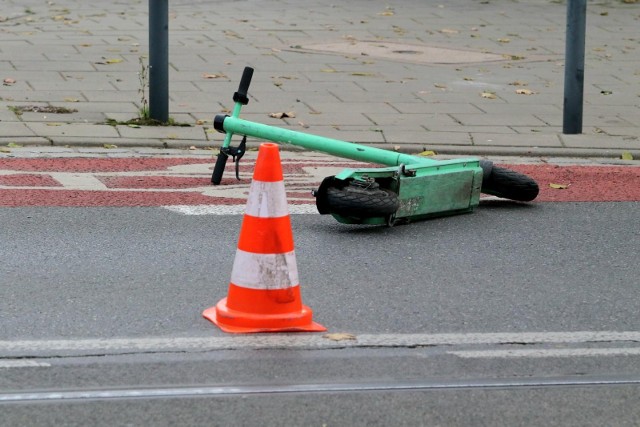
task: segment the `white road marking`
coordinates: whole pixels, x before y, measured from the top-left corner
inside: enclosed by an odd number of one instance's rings
[[[64,189],[103,191],[109,190],[107,186],[93,174],[85,173],[50,172],[47,174],[61,184]],[[53,187],[49,187],[52,189],[57,189]]]
[[[164,206],[162,207],[171,211],[185,215],[231,215],[244,214],[246,204],[240,205],[182,205]],[[288,209],[290,214],[318,214],[317,207],[313,204],[289,204]]]
[[[0,361],[0,369],[7,368],[14,368],[37,367],[50,367],[50,363],[38,362],[32,360],[12,359],[5,359]]]
[[[378,348],[465,345],[534,344],[575,344],[602,343],[615,344],[640,342],[640,331],[581,331],[579,332],[544,332],[498,333],[438,334],[366,334],[354,335],[352,339],[337,341],[330,339],[337,335],[309,334],[230,335],[218,337],[179,337],[173,338],[161,337],[64,340],[10,340],[0,341],[0,355],[36,356],[41,353],[106,354],[116,354],[124,352],[161,351],[209,351],[235,349],[322,349],[345,348]]]

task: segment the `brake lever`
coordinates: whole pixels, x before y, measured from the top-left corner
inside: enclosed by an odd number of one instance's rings
[[[233,161],[235,164],[235,172],[237,180],[240,180],[239,173],[239,161],[244,155],[246,151],[246,134],[242,139],[238,147],[232,147],[230,146],[222,149],[225,155],[232,157]]]
[[[240,143],[236,149],[233,151],[235,151],[235,155],[232,154],[232,157],[235,164],[235,172],[237,180],[240,180],[239,173],[239,164],[240,160],[244,155],[246,151],[246,135],[244,135]]]

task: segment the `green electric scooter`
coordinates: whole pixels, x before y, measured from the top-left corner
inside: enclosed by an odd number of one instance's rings
[[[382,164],[387,167],[347,169],[336,175],[325,178],[318,189],[314,193],[319,214],[330,214],[340,222],[350,224],[388,224],[405,223],[435,217],[470,212],[479,204],[480,192],[518,201],[528,202],[536,198],[539,190],[536,182],[529,177],[508,169],[495,166],[489,161],[472,158],[449,160],[436,160],[420,156],[410,155],[248,121],[239,118],[242,106],[248,103],[248,90],[254,69],[246,66],[237,92],[233,96],[235,106],[231,115],[216,115],[214,121],[214,129],[226,134],[215,164],[211,181],[215,186],[220,183],[229,156],[236,164],[236,176],[239,180],[238,163],[245,152],[247,136],[300,147],[358,161]],[[231,139],[234,134],[243,135],[242,142],[236,147],[231,147]]]

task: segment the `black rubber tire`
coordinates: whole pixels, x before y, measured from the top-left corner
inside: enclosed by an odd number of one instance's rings
[[[482,193],[488,194],[517,201],[529,202],[535,199],[539,192],[538,184],[531,177],[509,169],[496,166],[491,162],[485,161],[481,161],[481,166],[484,172],[481,189]]]
[[[353,185],[347,185],[341,188],[331,186],[326,188],[326,205],[329,211],[339,215],[351,217],[364,218],[381,217],[390,215],[396,212],[399,206],[399,201],[396,193],[390,190],[378,188],[365,188]]]

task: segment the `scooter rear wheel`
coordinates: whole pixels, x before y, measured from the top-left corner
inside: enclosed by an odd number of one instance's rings
[[[539,187],[535,180],[528,176],[509,169],[496,166],[491,161],[481,160],[480,165],[483,170],[483,178],[481,188],[482,193],[488,194],[517,201],[522,201],[526,202],[534,200],[537,196],[539,192]]]

